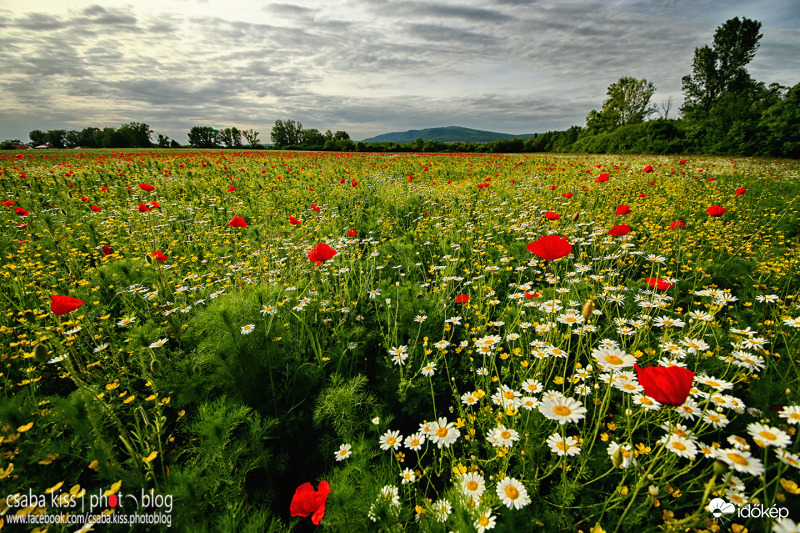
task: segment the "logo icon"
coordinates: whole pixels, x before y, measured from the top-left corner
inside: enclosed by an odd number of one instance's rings
[[[725,522],[729,520],[728,518],[722,515],[729,514],[733,514],[735,511],[735,506],[731,503],[727,502],[721,498],[715,498],[710,501],[709,506],[709,510],[715,518],[721,518]]]

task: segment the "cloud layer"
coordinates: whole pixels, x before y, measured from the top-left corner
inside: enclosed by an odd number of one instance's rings
[[[259,130],[265,143],[274,120],[292,118],[317,129],[347,130],[355,140],[390,131],[454,125],[514,133],[539,132],[584,124],[586,113],[601,106],[607,87],[621,76],[644,77],[656,84],[655,104],[672,97],[674,116],[681,99],[680,78],[690,72],[694,48],[711,42],[716,27],[736,15],[763,21],[761,47],[750,69],[756,80],[796,85],[800,70],[798,16],[792,0],[731,3],[707,1],[506,0],[434,3],[421,0],[351,0],[275,2],[261,6],[244,0],[222,0],[162,2],[142,0],[133,7],[106,1],[99,4],[50,2],[20,3],[0,13],[0,137],[26,139],[29,130],[115,126],[132,121],[142,122],[182,143],[192,125],[234,126]]]

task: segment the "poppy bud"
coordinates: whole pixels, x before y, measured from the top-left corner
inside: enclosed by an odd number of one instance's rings
[[[614,468],[620,468],[623,462],[623,458],[622,453],[620,448],[618,448],[611,457]]]
[[[588,320],[592,315],[594,307],[593,302],[590,298],[589,300],[587,300],[582,309],[582,310],[581,314],[584,319]]]
[[[719,460],[716,460],[713,464],[713,470],[716,474],[721,475],[727,473],[729,469],[727,465],[723,462]]]
[[[34,358],[37,362],[42,363],[46,362],[48,359],[48,351],[44,344],[37,344],[37,345],[34,351]]]
[[[158,360],[154,359],[152,359],[150,365],[150,369],[154,374],[158,374],[161,370],[162,367],[160,362]]]
[[[572,218],[573,221],[577,221],[579,219],[580,215],[580,211],[577,211]]]

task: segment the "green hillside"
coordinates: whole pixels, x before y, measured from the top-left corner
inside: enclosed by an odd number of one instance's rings
[[[363,142],[388,142],[405,143],[413,141],[417,138],[421,138],[425,141],[454,142],[487,142],[517,138],[527,138],[535,136],[535,134],[519,134],[519,135],[472,129],[458,126],[449,126],[416,130],[411,130],[403,132],[393,132],[380,135],[363,140]]]

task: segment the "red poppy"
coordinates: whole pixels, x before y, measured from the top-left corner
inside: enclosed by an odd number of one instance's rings
[[[665,367],[653,366],[642,368],[635,362],[634,367],[637,373],[638,381],[642,386],[646,395],[664,405],[678,406],[683,404],[688,396],[694,380],[694,372],[687,368],[676,366]]]
[[[641,170],[644,172],[651,172],[653,171],[653,167],[651,165],[647,165]]]
[[[684,165],[688,160],[683,159],[685,160],[680,160],[679,163],[680,165]]]
[[[358,181],[354,180],[352,180],[351,183],[351,187],[355,187],[358,186]]]
[[[556,213],[551,211],[547,211],[545,214],[545,218],[548,220],[557,220],[561,217]]]
[[[628,205],[619,205],[615,213],[618,215],[622,215],[629,214],[631,211]]]
[[[236,191],[236,187],[232,185],[228,187],[228,191],[231,192]]]
[[[92,211],[98,212],[102,210],[101,207],[94,205],[92,205],[91,208]]]
[[[736,197],[737,197],[745,193],[746,191],[746,189],[742,187],[743,188],[737,188],[736,191]]]
[[[153,256],[157,261],[162,262],[166,261],[168,258],[168,256],[163,254],[163,252],[159,250],[158,250],[154,252],[153,251]]]
[[[326,500],[331,489],[329,482],[322,480],[319,485],[319,490],[314,490],[312,484],[307,482],[299,486],[296,490],[292,498],[290,506],[290,512],[292,517],[298,516],[303,517],[311,516],[312,523],[317,525],[324,516]]]
[[[157,201],[152,201],[147,204],[153,209],[156,208],[160,208],[160,203]]]
[[[83,196],[82,195],[81,199],[83,202],[87,202],[90,200],[87,197]]]
[[[138,210],[141,213],[150,211],[151,209],[147,204],[143,203],[139,203]]]
[[[100,190],[106,192],[104,191],[108,191],[108,187],[104,186],[103,185],[100,189]]]
[[[549,187],[549,190],[554,190],[556,189],[556,185],[553,185]]]
[[[340,181],[341,185],[342,184],[346,183],[346,179],[345,178],[341,178]]]
[[[559,237],[556,235],[549,235],[539,238],[538,240],[528,244],[526,248],[532,253],[545,260],[555,260],[566,256],[572,253],[572,245],[566,240],[566,236]]]
[[[566,192],[568,193],[563,193],[562,196],[563,197],[567,199],[570,199],[573,195],[573,193],[571,192]]]
[[[655,182],[657,181],[653,180],[649,182],[650,185],[654,185],[657,183]]]
[[[602,174],[601,174],[596,178],[595,183],[599,183],[604,182],[608,180],[610,176],[608,173],[604,173]]]
[[[55,315],[61,316],[73,311],[85,303],[82,300],[67,296],[51,295],[51,310]]]
[[[646,195],[646,193],[641,193],[637,196],[640,198],[644,198]]]
[[[311,204],[311,207],[314,212],[319,213],[321,208],[317,205],[315,204]]]
[[[29,215],[29,212],[23,208],[19,207],[16,207],[15,210],[16,215],[25,216]]]
[[[468,294],[461,294],[456,296],[455,301],[457,303],[465,303],[469,301],[470,297]]]
[[[490,185],[487,183],[481,183],[477,185],[477,189],[478,187],[479,189],[488,187]]]
[[[292,225],[297,225],[301,223],[296,217],[290,215],[289,220]]]
[[[151,192],[154,190],[154,186],[144,183],[140,183],[139,186],[142,189],[147,192]]]
[[[113,253],[111,247],[107,244],[103,246],[102,258],[103,257],[105,257]]]
[[[630,226],[626,224],[614,225],[610,231],[609,229],[609,235],[616,236],[622,236],[628,234],[630,231]]]
[[[532,293],[528,291],[525,292],[525,296],[527,299],[531,299],[541,297],[541,295],[535,291]]]
[[[15,205],[15,201],[11,200],[7,200],[2,203],[3,206],[11,206]]]
[[[308,256],[309,260],[316,263],[315,268],[319,266],[324,262],[334,257],[338,252],[326,244],[324,243],[319,243],[309,251]]]
[[[673,284],[659,278],[649,277],[645,279],[651,287],[663,291],[671,289],[673,286]]]
[[[716,205],[713,205],[708,208],[708,214],[713,217],[718,217],[724,215],[727,211],[724,207]]]
[[[357,230],[352,229],[348,231],[348,236],[351,237],[356,237],[358,234]]]
[[[679,220],[674,221],[670,224],[669,229],[684,228],[686,227],[684,221],[683,223],[682,219],[677,219]]]
[[[247,224],[243,217],[239,216],[234,216],[228,224],[228,225],[232,227],[245,228],[247,227]]]

